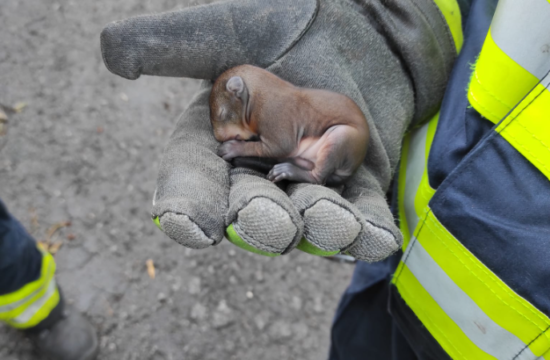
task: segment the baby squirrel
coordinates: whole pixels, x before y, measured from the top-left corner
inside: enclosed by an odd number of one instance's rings
[[[256,168],[270,169],[267,178],[274,182],[285,180],[326,185],[339,185],[351,176],[364,160],[369,140],[369,131],[366,119],[358,106],[347,96],[326,90],[303,88],[294,85],[261,68],[249,65],[242,65],[229,69],[218,77],[213,86],[210,97],[210,117],[215,138],[222,143],[217,154],[227,161],[233,161],[234,165]]]

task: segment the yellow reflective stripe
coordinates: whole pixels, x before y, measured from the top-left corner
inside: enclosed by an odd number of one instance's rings
[[[434,0],[434,1],[442,13],[446,21],[452,35],[455,45],[458,54],[463,44],[463,39],[462,22],[460,9],[456,0]]]
[[[482,115],[491,121],[497,123],[536,85],[539,80],[517,63],[504,52],[499,47],[494,41],[490,29],[473,72],[468,92],[468,99],[471,105]]]
[[[417,130],[411,133],[408,137],[408,144],[405,173],[405,184],[403,202],[406,204],[414,203],[416,193],[421,182],[425,164],[425,147],[428,125],[426,123]],[[414,207],[405,206],[405,216],[404,220],[407,224],[408,229],[414,230],[419,220],[419,216],[415,211]]]
[[[550,69],[550,6],[548,1],[544,0],[500,0],[491,23],[493,38],[497,45],[512,59],[533,75],[539,79],[543,78]]]
[[[56,307],[60,299],[59,291],[56,284],[55,279],[52,279],[49,284],[46,291],[43,296],[27,306],[23,312],[16,317],[6,322],[13,327],[21,329],[29,328],[37,325],[49,315],[52,310]]]
[[[49,291],[53,282],[55,285],[54,277],[56,266],[52,255],[41,250],[42,256],[42,264],[40,278],[28,284],[19,290],[12,293],[0,296],[0,320],[17,327],[31,327],[38,323],[36,319],[44,319],[59,301],[59,294],[56,287],[54,296]],[[33,316],[29,318],[30,320],[17,326],[11,323],[13,319],[17,318],[36,302],[45,302],[43,307],[37,310]]]
[[[438,112],[430,121],[406,136],[403,143],[401,157],[402,160],[399,168],[398,191],[398,212],[400,220],[400,229],[403,233],[404,239],[403,250],[407,247],[410,238],[417,225],[419,219],[422,217],[424,209],[435,192],[429,183],[427,168],[429,153],[435,134],[439,118]],[[410,203],[414,203],[414,208],[405,205]]]
[[[550,326],[550,319],[535,307],[512,290],[500,279],[486,267],[443,227],[431,211],[429,211],[417,235],[418,240],[438,265],[477,305],[492,320],[501,327],[523,341],[536,356],[543,356],[550,348],[550,337],[548,333]],[[463,313],[466,318],[468,313]]]
[[[40,250],[43,255],[42,259],[41,274],[37,280],[25,285],[24,287],[12,293],[0,296],[0,307],[6,306],[19,301],[22,299],[26,298],[44,287],[45,284],[47,284],[55,272],[55,262],[50,254]]]
[[[399,291],[404,300],[427,329],[451,358],[457,360],[470,360],[474,359],[478,360],[493,359],[497,359],[486,353],[477,347],[442,309],[422,286],[406,265],[401,264],[402,270],[399,274],[399,279],[396,284]]]
[[[468,98],[473,107],[484,116],[495,123],[499,122],[537,83],[550,69],[550,6],[548,1],[542,0],[501,0],[498,5],[487,37],[474,70],[468,94]]]
[[[501,124],[496,129],[510,144],[524,156],[546,176],[550,181],[550,92],[548,88],[550,84],[550,74],[530,93],[529,93]]]
[[[423,172],[421,181],[415,196],[414,205],[418,218],[422,218],[426,207],[431,199],[435,193],[435,191],[431,186],[429,182],[428,171],[428,163],[429,155],[437,127],[438,122],[439,118],[439,113],[434,116],[431,121],[427,124],[428,126],[425,143],[425,159],[424,157],[425,164]]]

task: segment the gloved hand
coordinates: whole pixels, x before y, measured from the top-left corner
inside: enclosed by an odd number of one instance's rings
[[[403,241],[384,197],[398,162],[402,136],[409,125],[433,115],[439,104],[454,55],[454,46],[443,18],[431,0],[383,2],[364,0],[361,5],[347,0],[254,0],[235,0],[156,15],[141,16],[109,24],[100,35],[104,62],[110,71],[128,79],[136,79],[142,74],[207,79],[179,121],[166,149],[160,168],[152,213],[157,225],[169,236],[182,245],[198,249],[218,244],[225,235],[234,243],[248,250],[272,256],[287,253],[295,247],[319,255],[328,255],[343,251],[365,261],[379,261],[399,249]],[[355,101],[364,113],[370,128],[370,144],[364,164],[343,187],[335,189],[309,184],[292,184],[283,189],[265,179],[264,175],[245,168],[233,168],[216,154],[219,143],[214,139],[209,118],[209,97],[212,81],[224,71],[239,64],[250,64],[262,67],[297,86],[327,89],[347,95]]]

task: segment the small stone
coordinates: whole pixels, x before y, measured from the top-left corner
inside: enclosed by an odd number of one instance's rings
[[[190,294],[195,295],[200,293],[201,289],[201,279],[197,277],[193,277],[190,281],[188,286],[188,290]]]
[[[230,324],[234,321],[234,317],[233,312],[226,304],[225,300],[221,300],[217,308],[213,314],[212,321],[214,328],[221,328],[226,326]]]
[[[254,296],[253,292],[249,291],[246,292],[246,296],[248,299],[252,299]]]
[[[207,315],[207,308],[203,305],[200,303],[196,303],[191,310],[190,317],[195,320],[203,320]]]
[[[178,292],[180,290],[181,286],[182,285],[178,282],[174,283],[171,287],[172,291],[174,292]]]
[[[161,293],[158,294],[157,299],[160,302],[165,302],[167,298],[166,294],[165,294],[161,292]]]
[[[296,310],[301,310],[302,306],[302,300],[301,298],[297,296],[293,296],[291,302],[291,307]]]
[[[117,349],[117,345],[115,343],[111,343],[108,345],[108,349],[111,351],[115,351]]]
[[[235,276],[230,276],[229,279],[230,284],[235,285],[238,283],[238,282]]]
[[[255,323],[259,330],[263,330],[265,327],[266,323],[264,319],[261,317],[259,316],[254,319]]]
[[[305,339],[307,337],[309,330],[306,324],[302,323],[298,323],[296,324],[292,324],[291,328],[294,336],[294,339],[299,340]]]
[[[285,321],[276,321],[271,327],[269,331],[271,337],[277,340],[281,340],[290,338],[292,336],[292,332],[291,327],[289,323]]]
[[[233,341],[227,340],[226,339],[225,346],[225,350],[229,352],[233,351],[235,348],[235,343]]]
[[[324,310],[323,304],[322,303],[322,299],[319,297],[315,297],[313,303],[313,310],[318,313],[322,313]]]
[[[228,253],[229,255],[230,256],[235,256],[236,252],[232,249],[231,250],[230,249]]]
[[[129,99],[128,97],[125,93],[121,93],[120,96],[121,100],[125,101],[126,103]]]
[[[100,347],[104,349],[107,347],[109,339],[107,336],[102,336],[100,339]]]

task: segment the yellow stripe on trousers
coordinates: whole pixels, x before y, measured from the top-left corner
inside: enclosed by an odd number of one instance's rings
[[[30,283],[18,290],[12,293],[0,296],[0,320],[5,322],[11,326],[23,329],[35,326],[47,317],[50,313],[58,304],[60,299],[60,295],[55,282],[54,276],[56,267],[55,262],[51,254],[42,251],[42,263],[40,276],[37,280]]]

